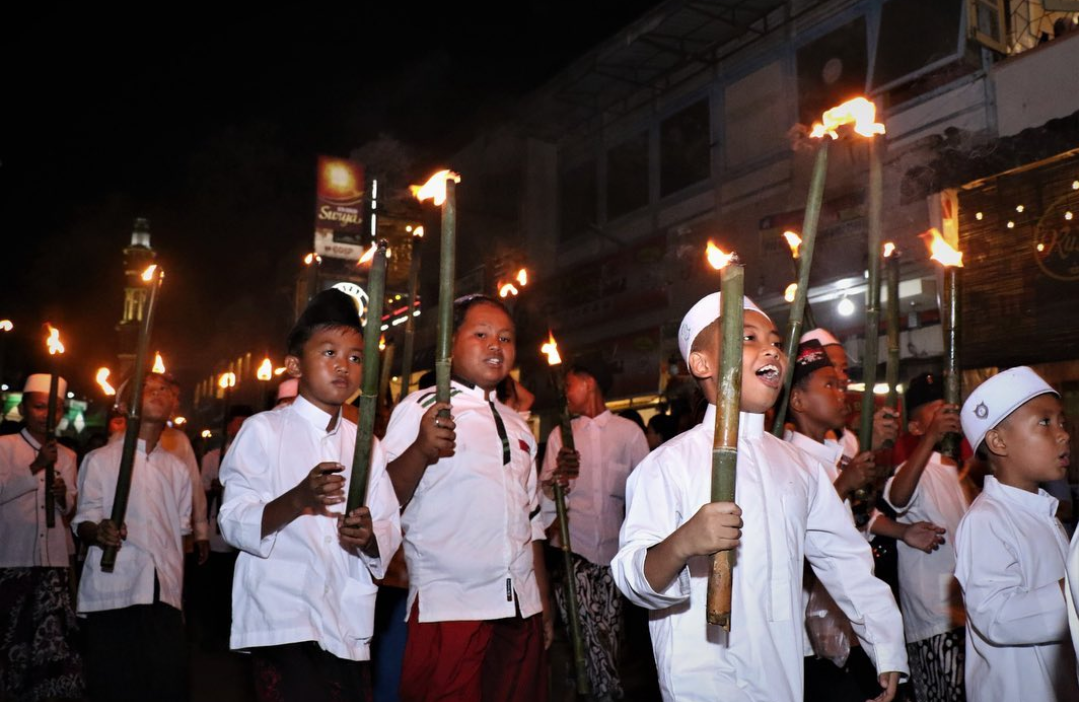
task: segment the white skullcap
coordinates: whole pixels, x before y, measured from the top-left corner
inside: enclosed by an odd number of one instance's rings
[[[51,374],[38,373],[30,375],[27,379],[23,389],[23,393],[40,393],[48,395],[50,388]],[[58,380],[58,397],[62,398],[66,395],[67,383],[65,379],[61,377]]]
[[[685,315],[680,326],[678,334],[678,342],[680,351],[687,364],[692,344],[703,328],[707,326],[720,317],[721,305],[721,294],[717,292],[708,295],[697,302]],[[747,310],[755,311],[767,316],[749,297],[744,297],[743,307]]]
[[[1022,366],[1006,370],[987,380],[972,392],[961,408],[961,421],[963,432],[972,447],[976,449],[980,446],[987,432],[997,426],[1013,412],[1032,398],[1049,393],[1059,396],[1057,392],[1029,367]]]
[[[285,399],[293,398],[298,395],[298,378],[289,378],[281,382],[277,390],[276,401],[279,402]]]
[[[829,331],[818,327],[803,334],[800,338],[800,343],[814,340],[819,342],[821,346],[836,345],[842,345],[840,341],[835,338]]]

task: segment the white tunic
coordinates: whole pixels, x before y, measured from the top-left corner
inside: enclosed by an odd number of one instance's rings
[[[579,478],[569,481],[570,489],[566,496],[566,503],[572,551],[596,565],[607,566],[618,550],[618,539],[625,509],[625,483],[630,473],[650,451],[644,434],[634,422],[605,411],[594,418],[578,417],[571,421],[576,450],[581,454]],[[552,476],[557,466],[557,455],[562,446],[561,426],[549,435],[541,476],[541,482]],[[544,496],[542,501],[544,524],[550,526],[557,518],[556,502]],[[561,547],[560,535],[556,528],[552,544]]]
[[[1036,494],[1001,484],[992,476],[986,476],[983,492],[974,502],[959,526],[956,543],[958,563],[955,573],[963,588],[968,616],[966,647],[966,685],[968,698],[974,702],[1032,700],[1043,702],[1073,702],[1079,698],[1074,652],[1068,634],[1068,610],[1060,583],[1064,576],[1068,545],[1067,534],[1055,514],[1059,502],[1042,489]]]
[[[218,517],[221,505],[221,496],[215,496],[212,501],[204,496],[204,500],[207,504],[208,533],[210,550],[216,553],[234,553],[236,549],[226,542],[222,535],[218,521]],[[216,448],[203,455],[201,467],[201,490],[205,495],[211,491],[214,481],[219,480],[220,468],[220,448]]]
[[[57,501],[54,528],[48,528],[45,515],[46,493],[52,487],[45,485],[45,469],[31,474],[30,465],[37,457],[41,445],[24,429],[19,433],[0,437],[0,536],[0,568],[31,567],[68,567],[70,534],[62,518],[65,514]],[[67,514],[72,514],[77,503],[76,454],[65,446],[57,445],[58,456],[55,468],[56,475],[64,480],[67,491]]]
[[[263,513],[267,504],[299,484],[319,462],[343,463],[347,495],[356,436],[356,425],[339,415],[332,430],[325,431],[332,417],[300,396],[290,405],[255,415],[246,420],[227,453],[219,475],[225,491],[217,521],[226,540],[241,551],[236,564],[232,599],[233,615],[230,644],[233,649],[312,641],[336,657],[351,660],[369,660],[377,589],[372,579],[383,577],[387,563],[400,544],[398,504],[385,470],[385,459],[377,440],[373,446],[366,504],[370,509],[380,557],[374,558],[347,550],[339,543],[337,516],[345,512],[345,503],[329,507],[335,516],[304,514],[272,534],[261,537]]]
[[[803,558],[807,560],[852,623],[868,654],[876,660],[878,671],[908,673],[899,611],[888,586],[872,575],[873,562],[867,542],[858,534],[822,467],[763,429],[763,415],[741,413],[736,500],[742,510],[744,525],[734,567],[732,632],[705,624],[705,604],[710,558],[696,556],[663,592],[654,592],[643,575],[646,551],[670,535],[710,500],[711,467],[715,406],[709,406],[702,424],[664,444],[645,459],[631,475],[627,485],[627,516],[621,532],[621,547],[611,566],[617,587],[635,604],[650,609],[650,630],[664,700],[746,702],[802,702],[804,614],[802,602]]]
[[[886,483],[883,496],[897,513],[897,521],[904,524],[926,521],[945,528],[944,543],[931,554],[897,540],[900,597],[907,642],[918,642],[965,625],[965,618],[960,588],[955,578],[955,537],[959,522],[970,505],[959,481],[956,467],[943,464],[941,454],[933,452],[908,503],[900,509],[891,500],[891,491],[895,478],[890,478]],[[901,463],[896,473],[904,467]]]
[[[408,613],[419,598],[419,622],[491,620],[516,616],[515,598],[525,619],[543,610],[533,565],[533,541],[545,539],[540,512],[535,440],[526,422],[515,411],[497,401],[493,392],[487,400],[482,389],[453,381],[451,393],[452,412],[456,425],[456,453],[428,466],[401,518],[405,556],[409,574]],[[434,401],[434,389],[414,391],[394,408],[383,444],[389,462],[399,456],[417,439],[420,419]]]
[[[1072,538],[1068,554],[1066,569],[1066,584],[1065,591],[1068,608],[1068,614],[1069,626],[1073,647],[1079,658],[1079,529]]]

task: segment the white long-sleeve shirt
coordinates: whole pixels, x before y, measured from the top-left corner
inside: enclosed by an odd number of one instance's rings
[[[708,407],[703,423],[656,449],[632,472],[627,485],[627,516],[621,531],[621,547],[611,566],[616,584],[631,601],[650,610],[650,628],[663,699],[668,701],[801,702],[803,695],[804,610],[802,600],[803,557],[807,560],[847,616],[880,672],[908,672],[899,611],[888,586],[872,575],[873,563],[868,544],[857,532],[822,467],[786,443],[763,431],[763,415],[741,413],[736,492],[744,524],[734,563],[731,633],[707,624],[705,615],[709,557],[693,557],[675,580],[660,593],[652,589],[643,572],[648,549],[668,537],[710,501],[711,461],[715,415],[715,405]]]
[[[204,491],[200,489],[201,482],[198,462],[189,438],[185,433],[172,427],[167,427],[163,430],[160,440],[162,448],[180,459],[187,469],[192,483],[192,534],[195,541],[206,541],[209,537],[209,530],[207,510],[207,499]]]
[[[525,619],[543,610],[533,563],[533,541],[545,539],[540,507],[535,440],[526,422],[513,410],[499,402],[492,391],[488,400],[482,389],[453,381],[451,392],[452,413],[456,426],[456,453],[427,467],[410,502],[403,509],[401,520],[409,579],[408,613],[418,597],[420,622],[493,620],[515,616],[517,604]],[[394,408],[383,444],[389,462],[397,458],[417,439],[420,419],[434,401],[434,389],[415,391]]]
[[[373,446],[366,503],[370,510],[379,558],[347,550],[339,542],[337,515],[344,515],[345,503],[329,507],[334,516],[303,515],[263,539],[261,532],[265,506],[300,483],[319,462],[343,463],[347,495],[357,427],[338,413],[333,429],[326,431],[332,417],[300,396],[291,404],[247,419],[227,453],[219,474],[225,493],[218,520],[224,538],[241,551],[236,564],[232,599],[233,611],[230,646],[237,649],[311,641],[337,657],[350,660],[369,660],[377,589],[372,578],[380,578],[401,541],[397,501],[385,470],[385,458],[377,440]]]
[[[636,423],[605,410],[594,418],[578,417],[571,421],[576,451],[580,454],[579,478],[569,481],[570,490],[565,497],[572,551],[597,565],[608,566],[618,550],[618,540],[625,509],[625,483],[630,473],[649,452],[647,440]],[[541,483],[551,477],[557,466],[557,454],[563,445],[560,426],[549,435],[541,476]],[[542,500],[544,524],[549,527],[557,518],[556,502],[544,496]],[[556,529],[551,543],[561,547],[561,536]]]
[[[898,523],[908,524],[926,521],[946,528],[944,543],[930,554],[897,540],[899,590],[907,641],[913,643],[950,631],[966,624],[959,584],[955,578],[955,536],[959,523],[970,505],[959,481],[957,468],[943,464],[940,452],[933,452],[908,503],[900,509],[892,501],[893,476],[886,482],[883,497],[896,510]]]
[[[211,499],[203,497],[207,503],[207,514],[210,550],[216,553],[232,553],[236,550],[223,538],[218,522],[218,516],[221,505],[221,495]],[[209,493],[215,480],[219,481],[220,465],[220,449],[216,448],[206,453],[203,457],[201,467],[201,481],[200,488],[204,494]]]
[[[127,536],[118,552],[113,573],[105,573],[99,568],[103,550],[94,544],[89,547],[79,588],[77,609],[80,614],[153,603],[155,573],[160,583],[160,601],[181,610],[183,567],[182,535],[190,533],[192,483],[186,466],[172,454],[157,446],[148,455],[144,440],[139,439],[136,448],[125,520]],[[71,526],[75,532],[82,522],[98,522],[111,516],[124,441],[115,441],[87,455],[78,476],[79,492],[78,509]]]
[[[956,576],[963,588],[967,611],[966,684],[968,699],[978,702],[1032,700],[1043,702],[1074,702],[1079,699],[1074,650],[1069,639],[1068,609],[1060,582],[1064,576],[1068,547],[1067,534],[1056,516],[1058,501],[1043,490],[1033,493],[1001,484],[994,476],[985,477],[984,490],[961,521],[956,538],[957,560]]]
[[[24,429],[19,433],[0,437],[0,541],[0,568],[29,567],[68,567],[71,536],[61,517],[73,513],[77,502],[76,457],[74,452],[63,446],[57,446],[58,454],[55,470],[57,476],[63,479],[67,489],[66,510],[56,501],[55,527],[47,528],[45,509],[47,492],[52,487],[45,485],[45,470],[31,474],[30,466],[39,454],[40,444]]]

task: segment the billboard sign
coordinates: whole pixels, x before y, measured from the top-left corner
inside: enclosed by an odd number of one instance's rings
[[[317,168],[314,250],[320,255],[335,258],[358,260],[364,251],[365,219],[364,215],[365,189],[364,169],[362,165],[346,159],[323,156],[319,156]]]

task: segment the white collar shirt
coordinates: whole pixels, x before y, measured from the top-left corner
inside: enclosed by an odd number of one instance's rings
[[[858,534],[821,465],[763,430],[763,415],[741,413],[735,493],[744,523],[733,571],[732,622],[729,634],[705,621],[709,557],[694,557],[665,590],[656,592],[644,576],[646,552],[692,518],[710,498],[711,458],[716,407],[710,405],[702,423],[653,451],[630,476],[627,485],[627,515],[621,531],[621,548],[612,562],[612,575],[620,590],[636,605],[650,609],[650,629],[663,700],[689,702],[723,699],[732,702],[801,702],[803,695],[804,612],[802,598],[803,559],[807,559],[850,622],[879,671],[908,673],[899,612],[888,586],[873,576],[869,546]]]
[[[539,497],[535,438],[520,415],[480,389],[453,380],[451,391],[452,412],[456,426],[456,453],[427,467],[401,517],[405,556],[409,574],[408,613],[418,598],[420,622],[493,620],[515,616],[517,606],[525,619],[543,610],[533,564],[533,541],[545,539]],[[434,401],[434,389],[413,392],[394,408],[383,444],[390,462],[402,454],[417,439],[420,419]]]
[[[89,546],[78,593],[78,610],[79,614],[153,603],[155,573],[160,585],[160,601],[181,610],[183,571],[182,536],[190,532],[192,483],[186,466],[176,457],[157,446],[147,455],[144,440],[139,438],[133,463],[130,492],[125,519],[127,537],[119,550],[113,573],[103,573],[100,563],[103,550],[95,545]],[[95,523],[111,517],[124,441],[116,441],[88,454],[79,473],[79,502],[72,529],[87,521]]]
[[[572,551],[596,565],[607,566],[618,550],[618,537],[625,511],[625,483],[630,473],[649,452],[647,440],[636,423],[605,410],[594,418],[578,417],[572,420],[572,429],[575,446],[580,455],[579,477],[569,481],[570,488],[565,498]],[[561,428],[557,427],[549,436],[541,476],[541,483],[552,476],[557,466],[557,455],[562,446]],[[542,497],[544,523],[549,526],[556,521],[557,514],[555,501]],[[552,539],[554,545],[561,546],[561,534],[556,529]]]
[[[968,699],[988,702],[1021,700],[1072,701],[1079,700],[1074,651],[1069,637],[1067,604],[1060,586],[1068,553],[1068,537],[1056,514],[1058,501],[1043,490],[1033,493],[999,483],[994,476],[986,476],[983,491],[961,521],[956,537],[957,559],[956,576],[962,586],[967,609],[966,682]]]
[[[897,540],[899,590],[907,641],[912,643],[945,633],[966,624],[960,588],[955,578],[955,536],[959,523],[969,506],[955,467],[944,464],[939,453],[933,452],[908,503],[900,509],[890,499],[894,477],[887,480],[883,496],[897,513],[896,520],[904,525],[925,521],[946,528],[944,543],[935,551],[928,553]]]
[[[326,431],[332,417],[299,395],[292,404],[247,418],[227,452],[219,475],[225,491],[217,521],[227,542],[241,550],[236,563],[233,590],[233,614],[230,643],[233,649],[312,641],[340,659],[369,660],[374,624],[375,578],[380,578],[401,541],[397,501],[385,469],[385,458],[378,441],[373,443],[366,504],[370,510],[379,558],[344,548],[339,541],[337,515],[344,515],[345,503],[329,507],[334,516],[303,515],[266,537],[261,536],[263,513],[267,504],[298,485],[319,462],[343,463],[347,495],[356,438],[356,425],[338,414],[333,429]]]
[[[1071,539],[1066,566],[1066,583],[1065,592],[1068,609],[1068,620],[1073,648],[1077,653],[1079,659],[1079,531],[1078,529]]]
[[[67,513],[56,502],[55,527],[47,528],[45,508],[47,489],[44,470],[31,474],[30,464],[36,459],[41,446],[24,428],[20,433],[0,437],[0,558],[0,568],[31,567],[68,567],[71,537],[62,518],[73,513],[77,498],[75,453],[64,446],[58,446],[58,458],[55,467],[55,474],[64,480],[67,490]]]
[[[218,521],[218,515],[221,504],[221,494],[204,498],[207,505],[208,537],[210,549],[216,553],[231,553],[237,551],[223,538]],[[214,480],[219,480],[220,458],[220,449],[216,448],[206,453],[203,457],[201,467],[201,490],[205,495],[211,492]]]
[[[207,510],[207,501],[205,493],[198,488],[200,481],[199,465],[190,440],[185,433],[173,427],[167,427],[163,430],[160,440],[161,448],[179,458],[187,469],[192,483],[192,535],[195,541],[206,541],[209,537]]]

